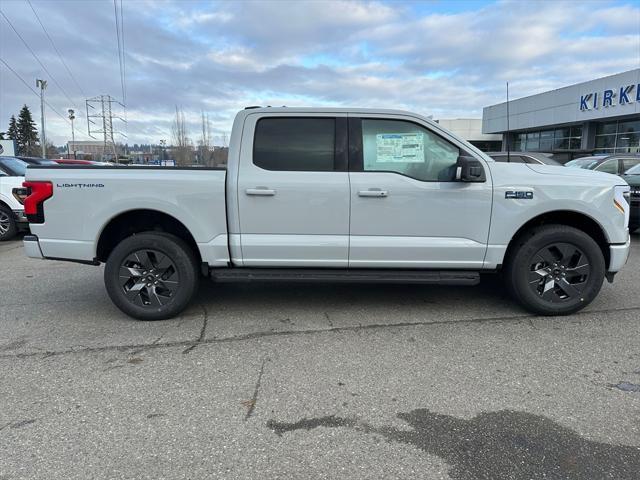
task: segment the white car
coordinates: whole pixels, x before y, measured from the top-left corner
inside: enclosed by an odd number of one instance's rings
[[[539,314],[558,315],[576,312],[596,298],[605,277],[610,281],[625,264],[630,250],[628,184],[615,175],[546,165],[496,162],[467,142],[423,116],[395,110],[312,108],[251,108],[237,113],[232,130],[227,169],[176,167],[29,166],[26,177],[30,193],[24,204],[33,235],[24,237],[25,252],[31,257],[61,259],[92,264],[107,263],[104,272],[107,292],[119,309],[136,318],[154,320],[175,316],[185,308],[197,290],[201,273],[219,281],[342,281],[472,285],[480,282],[480,274],[503,270],[508,288],[524,307]]]
[[[10,240],[21,230],[26,230],[28,227],[28,222],[24,212],[23,202],[26,196],[26,191],[22,185],[27,164],[19,159],[12,157],[0,157],[0,241]]]

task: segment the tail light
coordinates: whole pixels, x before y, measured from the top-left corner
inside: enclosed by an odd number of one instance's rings
[[[14,197],[20,204],[24,204],[25,199],[28,195],[28,189],[23,187],[21,188],[14,188],[12,189],[12,193]]]
[[[28,195],[24,201],[24,211],[27,218],[30,223],[44,223],[44,215],[43,202],[53,195],[53,187],[51,182],[45,181],[28,181],[23,183],[23,187],[27,189]]]

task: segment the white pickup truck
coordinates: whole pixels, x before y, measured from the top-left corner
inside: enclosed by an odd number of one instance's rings
[[[0,156],[0,241],[12,240],[20,231],[28,228],[27,218],[24,213],[23,203],[25,196],[25,190],[22,185],[24,181],[24,175],[26,170],[27,164],[18,158],[12,157]]]
[[[553,166],[496,162],[473,146],[420,115],[399,111],[359,109],[249,108],[239,112],[234,121],[227,169],[58,166],[54,168],[28,167],[26,177],[30,195],[24,203],[32,234],[23,240],[28,256],[106,265],[104,275],[107,292],[118,307],[133,318],[152,320],[173,317],[185,308],[197,290],[201,274],[219,281],[247,280],[393,282],[465,285],[478,284],[481,273],[502,271],[509,290],[524,307],[539,314],[556,315],[573,313],[590,303],[598,293],[605,277],[610,281],[626,262],[630,247],[628,185],[615,175]]]

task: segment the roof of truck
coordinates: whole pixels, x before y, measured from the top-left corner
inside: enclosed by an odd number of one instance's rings
[[[367,108],[359,107],[292,107],[282,106],[278,107],[266,106],[248,106],[243,111],[255,112],[262,113],[266,112],[273,113],[306,113],[310,112],[327,113],[357,113],[380,114],[389,114],[415,116],[426,118],[424,116],[414,112],[392,109]]]

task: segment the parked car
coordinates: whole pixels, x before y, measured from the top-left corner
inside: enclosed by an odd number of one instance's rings
[[[27,164],[14,157],[0,157],[0,241],[4,241],[12,239],[19,231],[28,229],[28,223],[24,211],[23,203],[27,192],[22,185]]]
[[[499,162],[521,163],[532,164],[538,164],[559,166],[563,166],[563,164],[553,159],[551,154],[540,152],[488,152],[487,154],[495,160]]]
[[[580,168],[589,170],[593,170],[618,175],[623,175],[626,171],[640,163],[640,155],[634,154],[617,154],[613,155],[597,155],[586,157],[581,157],[570,161],[565,164],[568,167]]]
[[[56,166],[58,165],[54,160],[41,158],[39,157],[35,157],[18,156],[16,157],[29,165],[52,166]]]
[[[28,257],[62,259],[96,265],[105,262],[104,278],[107,291],[114,304],[131,317],[154,320],[176,316],[188,305],[198,288],[201,273],[219,281],[250,281],[254,280],[392,282],[457,285],[476,285],[482,272],[503,271],[507,287],[521,304],[537,314],[560,315],[576,312],[596,298],[605,277],[611,282],[630,254],[628,185],[617,176],[596,172],[576,171],[547,165],[509,165],[496,161],[426,117],[402,111],[359,109],[261,108],[239,111],[233,123],[227,169],[215,168],[113,166],[98,168],[75,166],[29,167],[25,185],[31,188],[25,206],[33,234],[23,239]]]
[[[115,165],[110,162],[100,162],[88,160],[80,159],[57,159],[53,160],[58,164],[65,165],[87,165],[100,166],[104,166]]]
[[[631,186],[630,198],[631,208],[629,226],[630,231],[633,232],[640,228],[640,163],[626,171],[622,178]]]

